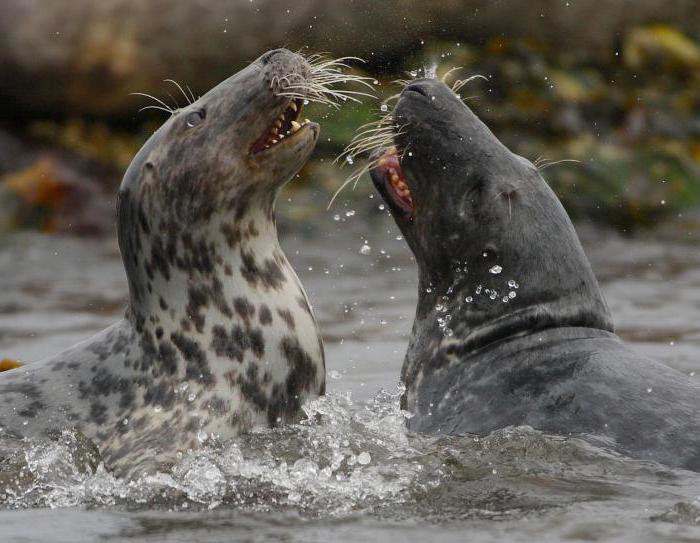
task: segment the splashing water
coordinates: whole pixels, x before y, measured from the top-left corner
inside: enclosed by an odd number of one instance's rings
[[[97,463],[97,452],[89,441],[75,433],[64,432],[58,441],[43,441],[24,444],[23,453],[0,464],[0,481],[4,482],[0,502],[5,508],[99,506],[121,504],[136,506],[146,504],[172,508],[215,508],[223,504],[256,510],[265,510],[293,506],[308,512],[323,510],[325,514],[336,515],[365,510],[386,502],[401,503],[414,493],[434,487],[444,475],[438,466],[428,467],[419,450],[412,447],[405,429],[407,414],[399,409],[398,400],[403,390],[392,393],[381,391],[365,406],[355,406],[349,393],[328,395],[308,402],[303,408],[308,419],[298,424],[276,429],[260,429],[224,443],[209,439],[202,449],[184,454],[168,473],[161,472],[131,481],[117,479]]]

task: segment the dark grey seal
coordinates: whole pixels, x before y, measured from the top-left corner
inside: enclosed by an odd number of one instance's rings
[[[419,300],[402,374],[406,389],[402,406],[414,415],[407,424],[411,430],[433,434],[475,433],[484,434],[508,425],[528,425],[548,433],[592,435],[627,455],[700,471],[700,386],[683,373],[632,352],[614,333],[612,319],[569,217],[536,168],[529,161],[509,151],[445,84],[428,78],[410,83],[403,91],[392,116],[399,133],[394,137],[395,147],[378,156],[372,179],[390,208],[419,265]]]
[[[302,57],[282,49],[267,53],[183,109],[177,110],[147,141],[127,169],[118,195],[118,236],[131,294],[125,318],[91,339],[56,356],[0,374],[0,436],[50,437],[67,428],[78,430],[97,443],[107,468],[127,477],[171,463],[178,453],[197,447],[212,435],[226,438],[257,425],[271,426],[300,418],[303,399],[323,394],[326,379],[322,341],[304,291],[278,243],[273,211],[277,191],[300,170],[314,148],[319,132],[318,124],[297,120],[304,104],[300,94],[311,68]]]

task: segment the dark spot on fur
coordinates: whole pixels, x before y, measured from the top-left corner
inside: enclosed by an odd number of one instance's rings
[[[215,380],[210,371],[207,359],[206,354],[200,347],[198,343],[180,333],[171,333],[171,340],[182,354],[187,363],[186,368],[186,378],[198,380],[208,386],[215,385]]]
[[[298,298],[297,296],[297,302],[300,308],[304,310],[307,314],[312,315],[311,310],[307,301],[303,296],[299,296]]]
[[[291,312],[287,309],[283,309],[277,308],[277,312],[280,316],[285,322],[290,330],[295,330],[295,320]]]
[[[241,235],[239,230],[233,225],[228,223],[224,223],[221,227],[221,231],[224,237],[229,248],[234,248],[241,240]]]
[[[107,407],[102,403],[96,400],[90,404],[90,420],[91,420],[98,424],[105,424],[106,420]]]
[[[246,281],[253,286],[257,286],[258,282],[265,288],[279,290],[286,280],[281,267],[274,259],[265,259],[261,266],[258,265],[252,252],[242,249],[241,252],[242,264],[240,268],[241,273]]]
[[[220,325],[216,325],[212,330],[213,338],[212,337],[211,349],[220,357],[225,357],[231,359],[235,359],[242,363],[243,360],[243,349],[239,342],[234,339],[233,335],[229,335],[224,327]]]
[[[162,342],[159,346],[158,357],[161,363],[161,365],[168,374],[173,375],[177,370],[177,355],[173,346],[168,342]]]
[[[253,317],[255,313],[255,307],[249,302],[247,298],[241,297],[236,297],[233,301],[235,312],[248,324],[249,319]]]
[[[186,309],[188,316],[194,324],[197,331],[202,333],[205,322],[205,317],[200,312],[201,308],[206,308],[208,304],[208,297],[206,291],[201,287],[190,286],[188,290],[188,303]]]
[[[272,323],[272,314],[269,308],[266,304],[262,304],[259,311],[259,318],[260,324],[264,325],[268,325]]]
[[[239,375],[237,381],[241,394],[245,400],[256,406],[259,410],[263,411],[267,409],[268,403],[267,395],[258,380],[258,366],[255,364],[251,364],[247,369],[244,375]]]

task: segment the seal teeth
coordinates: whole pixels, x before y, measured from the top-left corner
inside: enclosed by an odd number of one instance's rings
[[[289,137],[310,121],[308,118],[301,121],[297,120],[303,108],[303,101],[300,99],[293,99],[287,105],[284,111],[278,114],[272,125],[268,130],[251,148],[251,153],[255,153],[270,148],[286,137]]]

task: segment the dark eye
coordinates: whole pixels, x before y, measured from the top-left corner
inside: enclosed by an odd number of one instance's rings
[[[186,119],[186,123],[188,127],[194,127],[201,123],[205,119],[205,115],[204,111],[193,111],[188,113]]]

